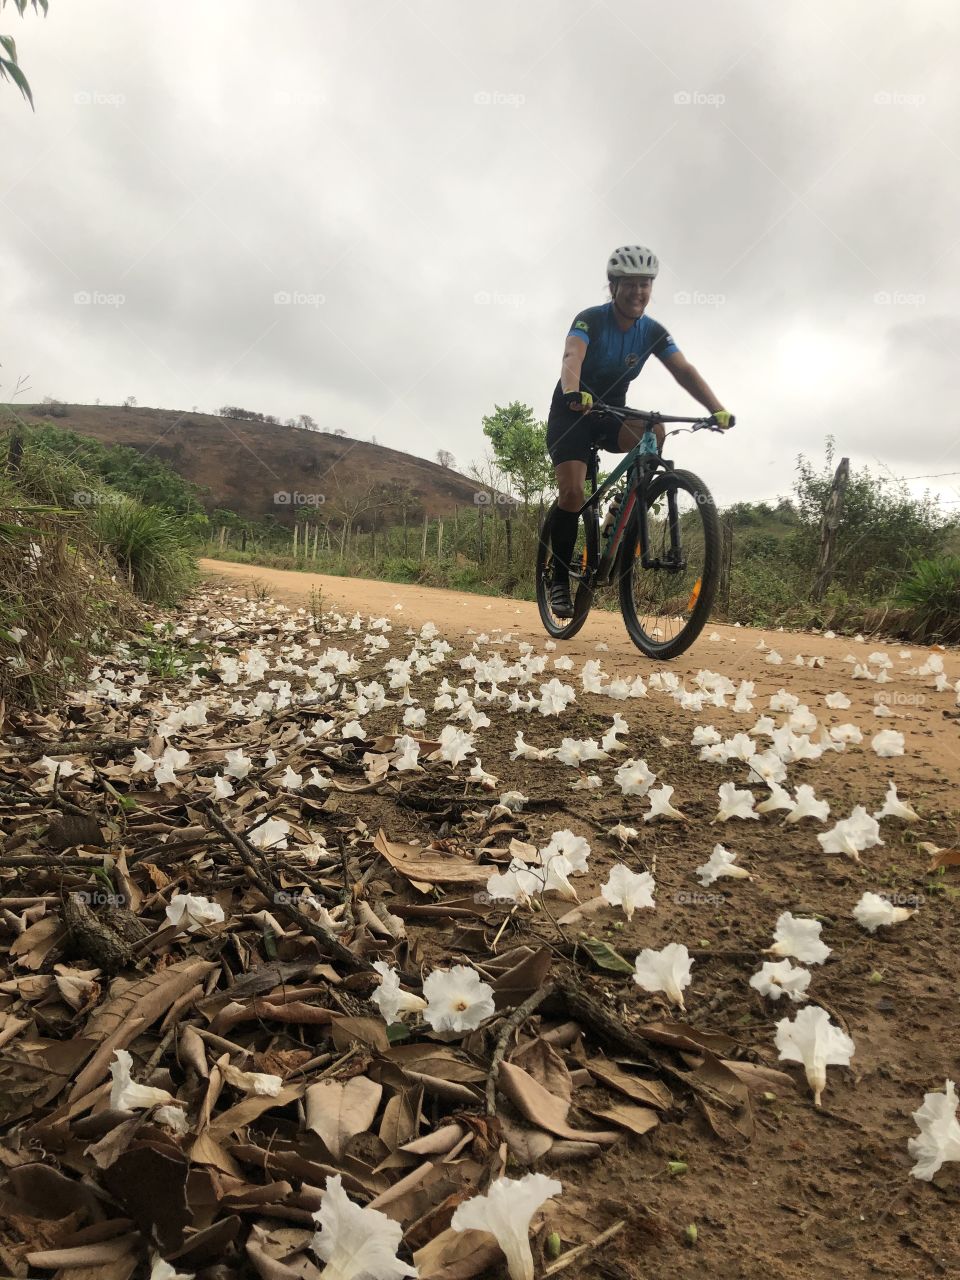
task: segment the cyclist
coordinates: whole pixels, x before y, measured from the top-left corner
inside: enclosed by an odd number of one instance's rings
[[[595,440],[606,450],[623,453],[635,447],[647,427],[641,420],[620,420],[589,412],[595,400],[624,407],[627,389],[651,354],[657,356],[677,381],[726,428],[735,421],[662,325],[645,313],[659,265],[656,255],[644,246],[633,245],[617,248],[606,263],[610,302],[581,311],[572,322],[564,347],[560,379],[554,391],[547,424],[547,447],[556,472],[559,497],[550,532],[554,566],[550,605],[557,618],[573,617],[569,580],[569,566],[578,534],[578,511],[583,503],[590,443]],[[658,451],[662,448],[664,436],[662,424],[654,425]]]

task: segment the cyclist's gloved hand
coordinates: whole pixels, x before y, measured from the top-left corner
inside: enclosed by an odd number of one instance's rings
[[[588,392],[577,390],[568,392],[564,394],[564,399],[567,409],[575,411],[587,411],[591,409],[593,404],[593,396]]]
[[[712,417],[719,427],[724,430],[734,427],[736,419],[734,415],[728,411],[724,410],[719,410],[713,413]]]

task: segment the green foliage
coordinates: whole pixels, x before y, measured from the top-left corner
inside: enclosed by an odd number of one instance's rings
[[[92,481],[98,480],[118,491],[148,504],[162,506],[183,514],[203,514],[202,489],[185,480],[159,459],[143,455],[138,450],[122,445],[106,445],[94,439],[61,429],[50,423],[25,424],[20,428],[27,451],[37,455],[36,470],[42,466],[47,472],[51,487],[47,496],[66,505],[77,505],[74,494],[90,491]],[[53,478],[59,469],[61,483],[55,486]]]
[[[188,548],[188,537],[178,516],[165,509],[144,505],[131,498],[122,497],[97,508],[92,517],[93,527],[102,545],[109,549],[126,575],[134,591],[142,599],[163,604],[176,603],[192,585],[195,575],[195,564]]]
[[[915,559],[934,556],[942,544],[948,524],[928,494],[919,499],[912,496],[903,483],[887,483],[865,468],[859,471],[851,468],[844,496],[842,517],[837,531],[834,580],[849,589],[880,597],[894,589]],[[824,467],[818,472],[802,454],[798,459],[794,485],[795,501],[800,523],[793,536],[792,558],[799,571],[812,577],[819,550],[822,518],[835,473],[834,440],[828,439]]]
[[[897,592],[898,602],[912,609],[922,624],[924,637],[955,641],[960,639],[960,557],[953,555],[943,555],[935,558],[917,560],[913,565],[909,574],[899,585]]]
[[[0,56],[0,79],[11,79],[34,110],[34,105],[30,86],[18,63],[15,39],[10,36],[0,36],[0,48],[4,51]],[[34,11],[46,15],[48,7],[48,0],[12,0],[21,17],[25,13],[27,8],[32,5]],[[0,9],[5,7],[7,0],[0,0]]]
[[[534,421],[532,408],[519,402],[513,402],[505,408],[495,405],[494,413],[483,418],[483,432],[491,441],[497,465],[516,489],[524,505],[539,497],[552,482],[554,473],[546,448],[546,423]]]

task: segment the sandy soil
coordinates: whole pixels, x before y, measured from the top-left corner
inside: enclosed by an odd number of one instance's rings
[[[785,684],[804,702],[838,689],[850,696],[853,706],[841,717],[853,720],[857,712],[874,710],[876,696],[896,699],[895,685],[879,686],[870,681],[851,679],[844,657],[853,653],[861,663],[872,650],[886,650],[895,661],[903,644],[867,639],[864,644],[842,636],[829,640],[815,633],[766,630],[709,623],[690,650],[668,664],[653,663],[632,646],[618,613],[594,610],[580,633],[570,641],[558,642],[556,653],[568,654],[578,664],[598,656],[597,644],[607,644],[607,652],[600,650],[604,669],[628,676],[665,667],[685,678],[703,668],[719,670],[733,679],[756,679],[758,691],[773,691]],[[260,583],[276,599],[290,605],[308,605],[312,589],[322,591],[323,606],[370,615],[384,615],[417,627],[430,620],[446,635],[501,631],[538,645],[547,640],[535,603],[417,586],[244,565],[203,558],[198,562],[205,577],[238,585]],[[893,716],[877,721],[878,728],[894,726],[906,733],[917,730],[915,749],[934,765],[943,781],[960,787],[960,720],[947,714],[930,715],[926,704],[889,702]],[[960,678],[960,651],[938,649],[951,682]],[[761,639],[783,657],[782,666],[768,666],[755,648]],[[792,666],[796,655],[825,657],[823,669]],[[921,665],[931,650],[914,646],[909,664]],[[939,698],[945,713],[950,711],[951,701]],[[912,698],[925,695],[910,689]]]

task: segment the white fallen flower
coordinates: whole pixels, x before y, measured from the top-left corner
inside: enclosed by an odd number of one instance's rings
[[[863,739],[863,735],[860,729],[856,726],[852,724],[844,724],[837,726],[830,727],[829,734],[833,740],[846,744],[857,744],[861,743]]]
[[[895,714],[891,711],[890,707],[883,703],[878,703],[873,710],[873,715],[876,717],[891,717]]]
[[[427,1003],[421,996],[401,990],[399,974],[386,961],[373,961],[373,967],[381,976],[381,983],[370,997],[371,1002],[376,1004],[385,1022],[389,1025],[401,1020],[405,1014],[419,1012],[425,1008]]]
[[[395,739],[394,746],[395,754],[391,760],[392,767],[397,771],[413,771],[421,769],[418,763],[420,748],[419,742],[410,735],[400,735]]]
[[[883,758],[904,755],[904,735],[896,730],[888,729],[876,733],[871,740],[871,746],[877,755]]]
[[[528,801],[529,797],[518,791],[513,790],[502,793],[499,799],[499,804],[512,812],[519,812]]]
[[[157,1105],[172,1104],[176,1101],[167,1090],[139,1084],[131,1079],[132,1057],[128,1050],[114,1049],[114,1060],[109,1067],[112,1080],[109,1105],[111,1110],[133,1111],[147,1109]]]
[[[173,895],[165,913],[169,923],[192,932],[212,924],[223,922],[225,918],[222,907],[202,896],[178,893]]]
[[[558,715],[567,705],[576,701],[576,696],[572,687],[561,683],[555,676],[548,682],[540,686],[540,697],[537,708],[543,716]]]
[[[601,749],[606,752],[617,750],[627,750],[627,745],[618,741],[618,735],[629,731],[629,727],[625,719],[618,713],[614,713],[612,726],[601,738]]]
[[[607,834],[616,838],[620,842],[621,847],[625,847],[629,841],[639,838],[639,830],[619,822],[614,826],[607,830]]]
[[[909,822],[919,820],[919,816],[910,805],[899,799],[895,782],[890,781],[883,806],[873,814],[874,818],[879,819],[886,817],[897,817]]]
[[[264,820],[248,832],[248,840],[257,847],[263,849],[274,849],[285,850],[287,846],[287,836],[290,830],[290,824],[284,819],[271,817]]]
[[[794,808],[795,802],[786,789],[774,780],[767,783],[771,791],[769,797],[756,805],[756,812],[761,813],[771,812],[780,809],[790,810]]]
[[[224,1079],[230,1084],[254,1096],[276,1097],[283,1085],[282,1077],[272,1073],[268,1073],[245,1071],[238,1068],[229,1063],[224,1063],[219,1069]]]
[[[439,752],[440,758],[456,766],[468,755],[474,753],[474,736],[448,724],[441,730]]]
[[[691,745],[696,746],[701,746],[719,743],[722,741],[722,736],[714,726],[710,725],[697,725],[694,729],[691,741]]]
[[[704,864],[696,868],[696,873],[700,880],[701,885],[705,887],[722,877],[743,878],[752,878],[746,870],[735,863],[736,854],[727,850],[722,844],[718,843],[714,846],[710,859]]]
[[[226,776],[241,780],[246,777],[253,765],[253,761],[245,755],[242,749],[227,751],[225,757],[227,763],[222,773]]]
[[[433,1030],[459,1032],[473,1030],[495,1012],[492,988],[481,980],[475,969],[465,965],[457,965],[449,969],[435,969],[423,983],[423,993],[427,1000],[424,1018]]]
[[[403,717],[402,722],[405,727],[416,729],[422,728],[426,722],[426,710],[421,707],[411,705],[406,708]]]
[[[576,790],[582,790],[593,791],[602,789],[602,778],[596,774],[591,774],[580,778],[571,784],[571,789]]]
[[[485,1195],[473,1197],[461,1203],[454,1212],[450,1225],[454,1231],[477,1230],[493,1235],[506,1258],[509,1280],[534,1280],[534,1263],[529,1240],[530,1223],[534,1215],[548,1199],[562,1193],[562,1183],[541,1173],[528,1173],[518,1180],[502,1177],[492,1184]]]
[[[805,963],[823,964],[831,953],[831,949],[820,938],[822,923],[816,920],[794,917],[790,911],[781,913],[777,921],[774,933],[775,944],[766,949],[767,953],[783,957],[793,957]]]
[[[674,787],[663,783],[659,788],[649,791],[647,797],[651,803],[651,809],[643,815],[643,821],[648,822],[658,818],[686,821],[686,816],[671,804],[671,799],[674,792]]]
[[[845,853],[856,861],[860,862],[859,853],[863,850],[884,843],[879,834],[879,824],[876,818],[869,815],[863,805],[856,805],[849,817],[838,821],[830,831],[818,834],[817,839],[825,853]]]
[[[510,754],[510,759],[515,760],[521,758],[539,761],[553,757],[556,753],[557,748],[549,748],[543,749],[535,747],[525,742],[522,731],[518,731],[515,738],[514,750]]]
[[[402,1280],[418,1275],[417,1268],[402,1262],[395,1256],[403,1235],[403,1225],[378,1210],[359,1206],[351,1201],[342,1187],[340,1174],[328,1177],[320,1210],[312,1214],[321,1229],[313,1236],[310,1247],[325,1264],[323,1274],[324,1280]]]
[[[806,991],[812,978],[809,970],[793,966],[788,958],[780,961],[765,961],[761,969],[751,977],[749,985],[776,1002],[785,994],[794,1002],[804,1002],[807,998]]]
[[[280,785],[287,789],[294,790],[299,790],[303,784],[303,779],[302,775],[297,773],[288,765],[285,769],[284,773],[280,780]]]
[[[864,892],[851,914],[860,926],[873,935],[879,927],[888,926],[907,920],[916,913],[916,909],[895,906],[882,896],[871,892]]]
[[[556,854],[561,854],[567,859],[570,870],[579,874],[586,874],[588,867],[588,861],[592,849],[586,838],[575,835],[570,829],[561,829],[554,832],[549,842],[540,852],[541,861]]]
[[[657,775],[649,770],[645,760],[637,760],[632,758],[620,765],[614,776],[624,795],[645,795],[655,780]]]
[[[494,873],[486,881],[486,892],[491,899],[511,901],[521,905],[528,905],[534,896],[544,888],[543,877],[530,870],[522,859],[513,858],[504,874]]]
[[[809,1005],[797,1012],[793,1021],[786,1018],[777,1023],[775,1041],[781,1061],[793,1061],[803,1063],[807,1080],[814,1093],[815,1106],[820,1106],[822,1093],[826,1087],[826,1068],[830,1065],[848,1066],[855,1051],[854,1041],[831,1021],[828,1012],[819,1006]]]
[[[945,1162],[960,1161],[960,1123],[957,1118],[957,1099],[954,1082],[948,1079],[945,1083],[945,1093],[931,1092],[925,1093],[922,1106],[911,1114],[920,1131],[920,1136],[908,1139],[908,1152],[918,1160],[911,1170],[912,1176],[922,1180],[931,1180]]]
[[[616,863],[611,869],[606,882],[601,888],[601,896],[613,906],[622,906],[627,919],[631,921],[634,910],[646,908],[655,909],[655,902],[653,896],[655,889],[654,877],[648,872],[637,873],[621,863]]]
[[[807,784],[801,784],[796,789],[796,800],[793,807],[784,819],[784,823],[794,823],[808,817],[812,817],[822,821],[826,820],[830,812],[830,807],[828,801],[817,799],[813,787]]]
[[[759,816],[754,809],[755,798],[752,792],[748,790],[738,790],[733,782],[727,782],[719,785],[718,792],[720,803],[718,812],[713,821],[726,821],[733,817],[745,819],[750,818],[759,820]]]
[[[467,776],[467,781],[479,784],[483,789],[491,791],[495,789],[498,783],[499,779],[495,776],[485,771],[482,766],[482,762],[478,756],[476,763]]]
[[[770,749],[763,752],[759,752],[750,757],[748,763],[749,775],[747,780],[752,782],[755,778],[771,787],[780,784],[786,779],[787,773],[785,765],[781,757],[774,750]]]
[[[645,948],[636,956],[634,982],[648,992],[665,992],[669,1000],[684,1009],[683,989],[691,984],[690,971],[694,962],[684,944],[670,943],[660,950]]]
[[[772,649],[765,656],[765,662],[772,665],[779,665],[784,661],[782,657],[776,650]]]

